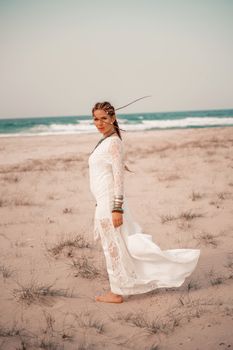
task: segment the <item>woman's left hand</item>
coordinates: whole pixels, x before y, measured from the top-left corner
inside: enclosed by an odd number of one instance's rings
[[[113,224],[115,228],[121,225],[122,225],[123,221],[123,214],[119,212],[113,212],[112,214],[112,218]]]

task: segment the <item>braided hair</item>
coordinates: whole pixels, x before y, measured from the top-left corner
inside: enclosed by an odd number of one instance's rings
[[[122,140],[121,134],[119,128],[115,113],[115,109],[114,108],[110,103],[105,101],[106,102],[97,102],[93,108],[92,110],[92,114],[94,117],[94,112],[97,110],[104,110],[108,115],[112,117],[115,116],[115,120],[113,124],[114,127],[120,139]]]

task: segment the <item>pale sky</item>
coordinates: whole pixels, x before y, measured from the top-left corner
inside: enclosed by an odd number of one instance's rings
[[[89,115],[95,102],[107,100],[113,104],[116,108],[144,95],[152,95],[152,97],[138,102],[120,112],[125,113],[172,111],[233,108],[233,0],[227,0],[81,0],[0,0],[0,45],[1,49],[0,62],[0,118],[76,115]]]

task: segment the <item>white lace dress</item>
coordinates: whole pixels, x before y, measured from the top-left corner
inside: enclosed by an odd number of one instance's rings
[[[122,141],[116,134],[103,140],[91,154],[88,161],[89,165],[89,171],[90,189],[97,203],[95,214],[94,227],[94,240],[101,238],[104,253],[105,257],[111,290],[114,294],[127,295],[149,292],[154,289],[164,287],[179,287],[195,268],[201,251],[197,249],[181,249],[161,250],[152,240],[151,235],[143,233],[139,224],[134,221],[130,212],[124,190],[124,154]],[[116,228],[112,224],[112,211],[114,195],[124,195],[124,200],[123,207],[124,211],[123,218],[123,224]]]

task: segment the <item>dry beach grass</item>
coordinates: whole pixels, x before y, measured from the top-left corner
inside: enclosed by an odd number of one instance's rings
[[[89,190],[87,157],[99,139],[99,135],[77,135],[12,138],[1,138],[0,169],[0,281],[1,285],[0,308],[0,348],[5,350],[48,349],[82,350],[86,349],[185,350],[224,350],[233,348],[233,200],[233,143],[232,128],[220,128],[157,131],[129,133],[124,136],[126,163],[134,173],[125,173],[125,186],[129,204],[133,215],[142,227],[144,232],[152,234],[154,240],[162,249],[181,248],[201,248],[201,255],[197,268],[181,287],[158,289],[146,294],[126,297],[124,303],[119,305],[99,304],[94,301],[94,295],[108,290],[108,280],[100,243],[93,243],[93,225],[95,202]]]

